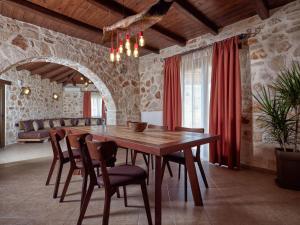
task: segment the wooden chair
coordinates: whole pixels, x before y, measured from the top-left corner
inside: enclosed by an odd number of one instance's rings
[[[149,225],[152,225],[152,221],[146,185],[145,180],[147,176],[146,171],[139,167],[130,165],[126,165],[118,166],[108,169],[106,162],[111,159],[115,157],[117,151],[117,147],[116,143],[111,141],[107,142],[91,142],[91,135],[89,135],[84,139],[80,138],[81,151],[83,158],[83,163],[85,170],[89,177],[89,184],[87,192],[85,196],[78,220],[77,225],[81,225],[95,185],[104,186],[105,190],[105,197],[103,217],[102,221],[102,225],[108,225],[109,219],[110,208],[111,198],[116,192],[119,187],[133,184],[137,184],[141,185],[142,192],[147,216]],[[96,176],[95,172],[92,165],[92,159],[100,160],[101,164],[101,168],[102,176]],[[126,207],[126,201],[125,204]]]
[[[151,165],[152,169],[154,168],[153,155],[145,153],[138,151],[134,151],[132,162],[132,163],[134,166],[136,161],[137,155],[138,153],[142,154],[143,157],[147,168],[147,184],[149,184],[149,175],[150,161],[151,159]],[[168,127],[166,126],[162,126],[149,124],[148,127],[150,129],[154,129],[166,131],[168,130]],[[167,161],[167,166],[170,176],[173,177],[173,174],[169,163]]]
[[[67,151],[62,151],[60,143],[65,138],[66,134],[65,130],[61,129],[53,129],[49,131],[50,135],[50,139],[52,147],[53,153],[53,159],[48,176],[46,184],[47,185],[49,184],[54,168],[57,161],[59,161],[59,166],[57,175],[54,189],[53,198],[57,198],[57,195],[61,178],[62,168],[63,170],[63,165],[69,162],[70,160],[69,152]],[[72,152],[72,157],[75,158],[80,158],[80,153],[78,149],[74,149]]]
[[[63,202],[69,185],[72,177],[73,175],[76,170],[80,170],[82,173],[83,180],[81,198],[81,205],[83,202],[84,196],[86,191],[87,181],[87,177],[85,172],[84,172],[82,160],[77,160],[74,156],[73,151],[78,151],[80,147],[78,140],[80,137],[85,135],[87,134],[73,134],[73,136],[70,132],[66,137],[66,142],[69,155],[70,165],[70,167],[68,175],[60,198],[60,202]],[[92,162],[93,168],[96,168],[97,172],[98,176],[99,175],[100,161],[98,160],[93,160]],[[109,162],[109,166],[114,166],[115,161]]]
[[[164,175],[165,167],[169,161],[170,162],[178,163],[179,165],[178,179],[180,179],[181,167],[181,165],[184,165],[184,175],[185,173],[184,179],[185,201],[187,201],[187,169],[186,169],[184,153],[183,151],[179,151],[165,156],[163,157],[162,174],[162,180]],[[200,154],[200,146],[197,146],[196,153],[194,156],[194,162],[197,163],[206,188],[208,188],[208,184],[207,181],[203,167],[201,163]],[[177,127],[176,126],[175,131],[184,131],[191,132],[204,133],[204,129],[202,128],[189,128],[181,127]]]

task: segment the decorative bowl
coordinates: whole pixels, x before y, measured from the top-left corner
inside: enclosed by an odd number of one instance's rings
[[[146,129],[147,125],[147,122],[130,122],[129,126],[133,131],[138,132],[142,132]]]

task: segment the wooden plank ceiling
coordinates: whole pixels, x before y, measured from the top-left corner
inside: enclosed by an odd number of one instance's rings
[[[0,3],[0,14],[60,32],[72,36],[97,43],[101,43],[102,31],[103,27],[114,23],[127,16],[132,15],[145,9],[158,0],[55,0],[2,0]],[[147,44],[141,53],[143,55],[151,52],[158,53],[160,49],[175,45],[184,46],[188,40],[207,33],[217,34],[220,28],[258,14],[262,20],[269,17],[269,10],[284,5],[294,0],[174,0],[175,3],[161,22],[153,26],[145,32],[145,39]],[[109,42],[104,45],[109,47]]]
[[[31,74],[32,75],[37,75],[41,76],[42,79],[48,79],[52,82],[56,81],[58,83],[62,83],[63,85],[70,84],[84,84],[84,83],[89,80],[82,75],[82,74],[75,70],[69,67],[62,65],[53,63],[45,62],[32,62],[24,64],[23,64],[17,67],[17,71],[24,70],[28,70]]]

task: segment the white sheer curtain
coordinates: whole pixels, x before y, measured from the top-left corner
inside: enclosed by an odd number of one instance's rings
[[[211,75],[212,59],[212,50],[210,47],[209,49],[201,50],[183,56],[181,62],[181,82],[182,104],[182,120],[183,126],[187,127],[196,128],[204,128],[206,133],[208,132],[209,118],[209,110],[210,88]],[[203,160],[208,160],[208,146],[201,146],[201,156]]]
[[[94,117],[101,117],[102,115],[102,98],[99,93],[95,92],[92,92],[91,95],[91,116]]]

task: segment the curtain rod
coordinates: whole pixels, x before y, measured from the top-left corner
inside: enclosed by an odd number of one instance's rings
[[[247,39],[255,36],[260,32],[262,28],[259,28],[255,29],[255,32],[251,32],[251,30],[250,30],[246,33],[244,33],[230,37],[224,39],[204,46],[184,52],[177,54],[178,55],[182,56],[193,53],[194,52],[206,49],[207,48],[211,47],[216,43],[227,40],[236,36],[238,36],[239,40],[239,41]],[[173,56],[167,56],[169,57],[164,57],[164,59],[165,59]]]

